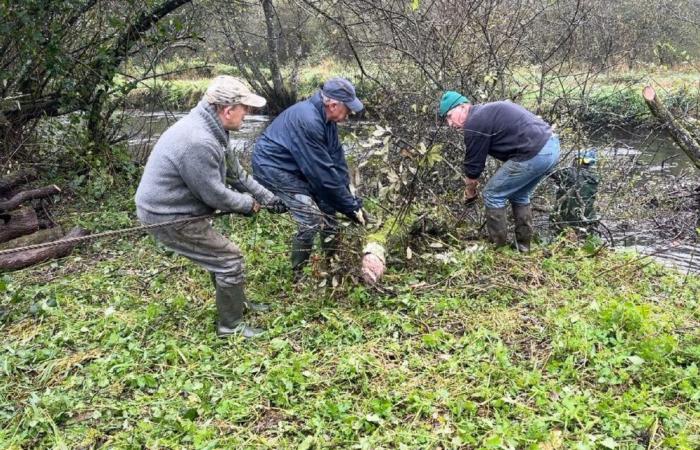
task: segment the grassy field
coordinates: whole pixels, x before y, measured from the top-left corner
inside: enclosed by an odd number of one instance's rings
[[[565,240],[527,256],[479,248],[468,242],[460,247],[425,248],[408,261],[394,262],[379,291],[361,286],[347,276],[334,287],[310,273],[303,285],[293,286],[286,252],[292,227],[288,217],[262,214],[255,218],[219,219],[217,225],[245,251],[250,297],[272,304],[273,312],[251,316],[251,322],[270,331],[254,341],[215,338],[213,289],[205,271],[157,246],[148,236],[92,244],[69,258],[2,276],[0,283],[1,332],[0,363],[0,448],[226,448],[585,449],[692,449],[700,447],[700,279],[664,269],[634,255],[586,252],[586,246]],[[67,221],[97,230],[123,227],[132,222],[133,206],[127,194],[107,204],[76,203],[62,215]]]

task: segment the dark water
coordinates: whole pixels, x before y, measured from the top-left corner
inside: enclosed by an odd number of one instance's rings
[[[600,197],[601,220],[605,227],[611,231],[616,246],[634,249],[643,255],[649,255],[658,261],[685,271],[700,272],[700,246],[691,234],[680,239],[671,239],[664,227],[644,225],[641,221],[633,226],[622,226],[614,217],[624,215],[626,202],[635,201],[616,194],[616,181],[631,179],[638,188],[645,184],[663,183],[668,189],[668,183],[686,183],[694,177],[695,185],[700,185],[698,174],[688,157],[666,136],[650,132],[619,132],[594,137],[592,145],[598,148],[601,177],[610,179],[609,183],[602,183]],[[130,111],[128,125],[132,136],[129,143],[135,161],[145,163],[151,149],[163,131],[186,113],[182,112],[162,112],[148,113],[141,111]],[[248,115],[244,121],[241,130],[231,133],[231,147],[245,150],[269,123],[269,117],[260,115]],[[368,122],[354,122],[351,127],[355,130],[372,130],[375,124]],[[568,150],[570,160],[576,151]]]

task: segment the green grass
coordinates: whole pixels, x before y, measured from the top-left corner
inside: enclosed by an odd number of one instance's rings
[[[213,289],[205,271],[155,245],[149,237],[95,243],[68,258],[6,275],[0,281],[3,344],[0,348],[0,448],[362,448],[597,449],[698,448],[700,444],[700,279],[682,275],[628,255],[602,253],[593,258],[567,240],[528,256],[487,250],[470,253],[451,247],[452,263],[441,262],[428,252],[388,271],[382,283],[391,293],[368,289],[345,277],[336,288],[322,287],[312,274],[300,288],[293,287],[286,252],[292,226],[288,218],[261,213],[257,218],[219,219],[217,225],[245,251],[249,296],[273,304],[273,312],[251,316],[251,323],[269,329],[264,337],[251,341],[215,338]],[[80,208],[63,213],[68,221],[97,229],[123,228],[131,202],[127,196],[89,209],[105,212],[84,215]]]

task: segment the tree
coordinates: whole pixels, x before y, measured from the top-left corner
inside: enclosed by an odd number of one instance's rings
[[[29,0],[21,2],[0,2],[0,15],[4,18],[0,40],[0,130],[7,150],[21,147],[22,137],[37,119],[62,115],[77,111],[87,111],[88,128],[95,144],[101,144],[102,109],[115,82],[115,76],[121,64],[139,50],[181,38],[182,27],[175,20],[160,28],[156,27],[161,20],[192,0],[123,1],[72,0]]]
[[[260,0],[256,3],[236,4],[228,1],[214,2],[214,15],[218,33],[223,37],[227,45],[227,53],[242,75],[254,90],[268,99],[268,111],[274,115],[297,101],[296,79],[304,45],[303,35],[310,16],[303,11],[289,3],[281,1],[276,4],[271,0]],[[291,71],[287,74],[283,74],[283,64],[292,61]],[[258,33],[261,28],[265,30],[264,34]]]

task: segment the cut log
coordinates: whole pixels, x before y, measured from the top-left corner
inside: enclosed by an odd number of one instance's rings
[[[20,192],[9,199],[5,201],[0,202],[0,211],[4,211],[11,210],[15,208],[28,200],[44,198],[60,193],[62,191],[56,185],[52,185],[41,188]]]
[[[25,169],[9,175],[0,179],[0,193],[7,192],[19,185],[32,181],[38,177],[36,170],[32,169]]]
[[[20,209],[7,213],[0,214],[0,243],[8,241],[15,238],[36,232],[39,228],[38,218],[35,211],[31,208],[20,208]]]
[[[63,231],[61,227],[53,227],[55,228],[41,229],[34,233],[17,238],[0,244],[0,250],[22,247],[57,240],[63,237]]]
[[[675,142],[688,156],[696,167],[700,170],[700,144],[684,126],[681,122],[674,117],[663,104],[651,86],[646,86],[643,90],[643,97],[647,105],[652,113],[662,124],[666,126]]]
[[[76,227],[71,230],[63,239],[56,241],[56,245],[49,247],[8,254],[0,257],[0,270],[15,270],[31,266],[47,260],[64,257],[69,255],[76,244],[68,242],[66,243],[61,243],[62,240],[84,236],[88,234],[86,230]]]

